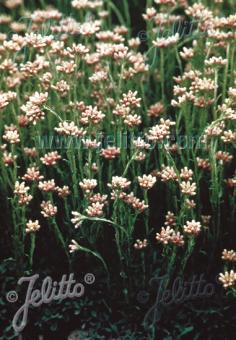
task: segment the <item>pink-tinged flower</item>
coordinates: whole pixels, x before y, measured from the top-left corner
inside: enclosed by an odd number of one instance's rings
[[[148,206],[145,202],[140,200],[139,198],[135,197],[133,193],[131,193],[127,195],[123,195],[124,197],[122,198],[127,204],[132,206],[132,207],[140,212],[143,212],[146,208],[147,210]]]
[[[120,156],[120,149],[115,147],[109,147],[106,149],[102,149],[101,152],[101,156],[105,158],[106,159],[110,159],[108,160],[115,159],[119,154]]]
[[[19,115],[17,118],[19,126],[21,127],[25,127],[29,125],[29,118],[28,120],[27,116],[23,115]]]
[[[90,197],[89,196],[89,201],[92,203],[98,203],[96,202],[103,203],[105,204],[108,196],[106,195],[102,195],[99,193],[97,194],[95,194]]]
[[[231,143],[236,141],[236,132],[234,132],[231,130],[226,130],[228,131],[224,131],[223,136],[221,136],[221,140],[222,139],[224,143]]]
[[[16,144],[20,142],[20,138],[19,133],[17,129],[17,127],[12,124],[9,126],[6,125],[4,126],[5,130],[3,137],[3,139],[7,141],[8,143],[12,144]]]
[[[154,118],[160,116],[161,114],[165,112],[165,108],[163,104],[164,103],[158,102],[157,103],[150,106],[148,110],[147,115],[152,118]]]
[[[80,137],[85,135],[86,134],[86,130],[85,132],[84,128],[78,126],[72,121],[73,122],[68,122],[64,121],[59,123],[59,127],[56,127],[54,128],[59,134],[69,136],[73,136]]]
[[[161,181],[166,182],[171,180],[176,181],[178,181],[178,177],[174,168],[175,167],[165,166],[167,167],[163,166],[162,165],[161,176],[160,174],[161,180]]]
[[[229,162],[233,159],[233,155],[232,155],[228,152],[218,151],[216,154],[216,159],[219,160],[220,165],[221,164],[225,164],[223,163]]]
[[[142,122],[141,117],[136,114],[135,115],[129,114],[131,115],[127,115],[124,120],[124,124],[128,126],[129,127],[134,127],[140,125]]]
[[[10,91],[6,93],[4,93],[0,92],[0,109],[4,108],[5,107],[12,101],[17,97],[16,93]]]
[[[74,61],[63,61],[60,63],[61,64],[56,66],[57,71],[62,72],[60,73],[70,74],[74,73],[76,68],[76,63],[75,65]]]
[[[165,226],[175,226],[176,224],[176,218],[173,212],[168,211],[165,217]]]
[[[174,233],[174,229],[170,228],[170,226],[165,227],[167,228],[162,227],[160,233],[156,233],[156,240],[157,240],[165,245],[168,244],[171,238]]]
[[[45,192],[52,192],[56,190],[56,185],[54,179],[50,180],[41,182],[43,181],[40,181],[38,186],[40,190],[44,191]]]
[[[87,192],[85,193],[90,193],[90,191],[92,191],[97,185],[97,180],[95,179],[82,179],[84,180],[79,183],[79,184],[83,191]]]
[[[131,182],[130,181],[123,177],[115,176],[113,176],[112,179],[112,183],[108,183],[108,187],[112,188],[114,190],[122,190],[126,189],[130,186]]]
[[[80,120],[80,123],[83,125],[94,124],[98,124],[102,121],[105,116],[102,112],[98,110],[96,106],[94,107],[90,106],[86,106],[86,109],[82,112]]]
[[[186,202],[185,200],[187,208],[190,209],[194,209],[196,207],[196,203],[192,200],[186,199]]]
[[[103,6],[103,1],[96,0],[90,1],[92,0],[73,0],[71,3],[72,7],[76,8],[77,9],[95,9]]]
[[[23,194],[18,196],[18,201],[20,205],[28,205],[33,198],[33,196],[29,194]]]
[[[154,46],[155,47],[160,48],[164,48],[168,47],[172,45],[174,45],[178,42],[180,38],[179,33],[177,33],[173,36],[171,36],[167,38],[157,38],[157,39],[152,41],[152,42]]]
[[[36,149],[37,148],[31,148],[25,147],[24,150],[25,155],[31,157],[37,157],[38,153]]]
[[[62,158],[61,157],[58,153],[57,151],[52,151],[54,152],[50,152],[46,154],[42,157],[39,159],[43,162],[42,163],[48,166],[55,165],[58,160]]]
[[[80,248],[79,244],[74,240],[71,240],[71,244],[69,246],[69,252],[72,253],[79,250]]]
[[[149,131],[147,135],[147,138],[152,141],[161,141],[168,137],[170,134],[170,127],[176,124],[175,123],[175,122],[170,121],[169,119],[165,120],[162,117],[160,120],[160,123],[152,127]]]
[[[197,235],[199,234],[201,230],[201,226],[200,222],[197,222],[194,220],[190,221],[187,221],[183,228],[184,228],[184,232],[190,235]]]
[[[12,165],[17,158],[17,156],[12,154],[12,153],[5,151],[3,153],[3,161],[6,167],[9,167],[7,166]]]
[[[144,20],[148,21],[154,18],[156,14],[157,13],[155,8],[153,7],[149,7],[146,9],[146,13],[142,15],[144,19]]]
[[[224,249],[222,253],[222,257],[221,257],[224,261],[235,262],[236,262],[236,252],[233,250],[228,250]]]
[[[15,182],[14,194],[19,195],[27,194],[30,188],[31,187],[26,186],[25,183],[26,182],[21,182],[21,183],[18,181]]]
[[[28,168],[27,167],[27,171],[26,173],[22,178],[23,180],[30,181],[38,181],[44,178],[44,176],[40,175],[40,172],[38,167],[33,166]]]
[[[72,211],[73,219],[72,217],[71,221],[74,225],[76,229],[80,226],[81,226],[83,222],[86,218],[85,216],[78,212],[74,211]]]
[[[95,141],[97,140],[86,139],[82,139],[83,145],[84,143],[85,148],[92,149],[97,149],[100,145],[102,143]]]
[[[225,274],[221,273],[219,275],[219,280],[223,285],[224,288],[227,288],[232,286],[235,285],[236,281],[236,272],[235,274],[234,270],[230,270],[230,272],[226,271],[223,273]]]
[[[187,168],[188,167],[183,167],[185,168],[181,169],[180,178],[184,180],[184,181],[188,181],[192,180],[193,172],[192,170]]]
[[[57,186],[55,189],[59,197],[64,198],[71,194],[69,187],[68,186],[64,186],[61,188]]]
[[[26,225],[26,233],[34,233],[40,229],[40,225],[38,220],[32,221],[33,220],[29,220],[29,221]]]
[[[122,95],[123,97],[121,101],[121,105],[124,105],[126,107],[139,108],[141,106],[140,101],[141,103],[141,98],[137,98],[137,91],[133,92],[130,89],[129,92]]]
[[[177,246],[183,246],[185,242],[184,241],[184,236],[179,233],[181,232],[173,232],[172,236],[171,234],[170,243],[171,243]]]
[[[42,209],[41,214],[46,218],[52,217],[55,216],[58,210],[56,206],[54,205],[53,205],[51,201],[43,201],[40,206],[41,206]]]
[[[151,175],[144,175],[141,177],[142,176],[138,176],[138,181],[140,186],[145,189],[151,189],[154,185],[156,182],[156,177],[155,177]]]
[[[147,239],[145,239],[142,241],[139,239],[137,239],[134,245],[134,248],[138,250],[141,250],[146,248],[148,244]]]
[[[196,185],[195,183],[191,183],[188,181],[186,182],[181,182],[180,185],[181,192],[185,195],[191,196],[195,196],[196,194]]]
[[[98,217],[103,215],[103,209],[104,205],[103,203],[95,202],[97,203],[92,203],[86,210],[86,214],[87,212],[88,216],[93,217]]]
[[[198,157],[196,158],[198,167],[202,169],[209,169],[211,168],[210,163],[208,159],[203,159]]]

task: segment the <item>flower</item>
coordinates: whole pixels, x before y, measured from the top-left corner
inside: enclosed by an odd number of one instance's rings
[[[64,121],[59,123],[59,127],[55,127],[54,129],[60,134],[62,135],[73,136],[79,137],[80,136],[84,136],[86,133],[86,131],[81,127],[76,126],[74,122],[68,122]]]
[[[127,195],[123,193],[122,194],[121,199],[123,199],[127,204],[132,206],[135,209],[140,210],[138,211],[142,212],[149,207],[148,206],[145,202],[140,200],[139,198],[135,197],[133,192]]]
[[[83,221],[87,218],[86,217],[78,212],[74,211],[72,211],[72,215],[74,216],[71,220],[71,221],[75,226],[75,228],[77,228],[82,225]]]
[[[184,236],[179,233],[181,232],[173,232],[171,236],[169,242],[170,240],[170,244],[171,243],[178,246],[183,246],[184,244]]]
[[[55,189],[59,197],[64,198],[71,194],[69,187],[68,186],[64,186],[61,188],[57,186]]]
[[[57,160],[61,159],[61,157],[58,153],[57,151],[52,151],[54,152],[50,152],[46,154],[42,157],[39,159],[43,162],[42,163],[48,166],[55,165],[57,161]]]
[[[161,176],[161,180],[162,182],[166,182],[171,180],[178,181],[178,178],[175,170],[174,167],[164,166],[162,166]]]
[[[43,201],[40,206],[41,206],[42,210],[41,213],[45,218],[52,217],[56,215],[57,211],[58,210],[56,206],[51,203],[53,202],[47,201]]]
[[[221,273],[219,275],[219,280],[223,285],[224,288],[227,288],[233,286],[236,282],[236,272],[235,274],[234,270],[230,270],[230,272],[226,271],[223,273],[225,274]]]
[[[82,179],[84,180],[79,183],[79,184],[82,189],[83,190],[87,193],[91,193],[89,192],[92,191],[97,185],[97,180],[95,179]]]
[[[106,195],[102,195],[99,193],[97,194],[95,194],[89,197],[89,201],[92,203],[96,203],[97,202],[101,203],[105,203],[107,199],[108,196]]]
[[[148,244],[147,239],[145,239],[142,241],[139,239],[137,239],[134,245],[134,248],[138,250],[141,250],[147,247]]]
[[[188,167],[183,167],[185,168],[181,169],[180,178],[181,178],[186,181],[188,181],[192,180],[193,172],[192,170],[187,168]]]
[[[103,209],[104,205],[103,203],[95,202],[97,203],[92,203],[86,210],[86,214],[87,212],[88,216],[93,217],[98,217],[103,215]]]
[[[35,125],[38,121],[44,119],[45,115],[45,113],[41,110],[41,106],[46,102],[48,95],[48,93],[47,92],[43,93],[35,92],[34,94],[30,96],[28,102],[27,100],[26,104],[21,106],[21,110],[26,113],[26,117],[28,118],[29,122],[31,122]]]
[[[222,253],[222,259],[225,261],[236,262],[236,252],[233,250],[228,250],[224,249]]]
[[[23,180],[30,181],[38,181],[44,178],[44,176],[40,175],[40,172],[38,167],[33,166],[28,168],[27,167],[27,171],[26,173],[22,178]]]
[[[147,138],[152,141],[161,141],[163,140],[170,135],[170,127],[176,124],[175,123],[175,122],[170,121],[169,119],[165,120],[162,117],[160,120],[160,123],[152,127],[149,131],[147,135]]]
[[[14,163],[14,162],[17,158],[17,156],[12,154],[12,153],[5,151],[3,153],[3,161],[6,167],[7,167],[12,164]]]
[[[112,183],[108,183],[108,187],[109,187],[116,190],[122,190],[126,189],[130,186],[131,182],[126,179],[127,178],[117,176],[113,176],[112,179]]]
[[[160,233],[156,233],[156,240],[157,240],[165,245],[168,244],[171,238],[174,233],[174,230],[169,226],[165,227],[167,228],[162,227]]]
[[[150,106],[148,110],[147,115],[152,118],[158,117],[160,115],[165,112],[165,108],[163,104],[164,103],[158,102]]]
[[[56,185],[54,179],[50,180],[41,182],[43,181],[40,181],[38,186],[40,190],[44,191],[45,192],[52,192],[56,190]]]
[[[142,176],[138,176],[139,185],[143,188],[145,189],[149,189],[153,187],[156,182],[156,177],[155,177],[151,175],[144,175],[141,177]]]
[[[154,46],[154,47],[161,48],[165,48],[175,44],[179,41],[179,37],[180,39],[179,33],[177,33],[173,36],[171,36],[167,38],[157,38],[157,39],[152,41],[152,42]]]
[[[17,127],[12,124],[9,126],[5,125],[5,131],[3,137],[3,139],[10,143],[11,144],[16,144],[20,142],[20,138],[19,133],[17,129]]]
[[[109,159],[110,160],[116,158],[119,154],[120,156],[120,149],[115,147],[110,147],[110,146],[106,149],[102,149],[101,152],[101,156],[105,158],[105,159]]]
[[[180,185],[181,192],[186,195],[191,196],[195,196],[196,194],[196,184],[194,183],[190,183],[190,181],[186,181],[188,182],[181,182]]]
[[[26,225],[26,233],[33,233],[39,230],[40,228],[39,221],[37,220],[34,221],[30,220],[29,221]]]
[[[173,212],[168,211],[165,217],[165,225],[168,226],[175,226],[176,222],[176,218]]]
[[[98,110],[96,106],[95,107],[89,106],[87,106],[84,111],[83,111],[81,115],[80,122],[83,125],[87,125],[91,123],[92,124],[98,124],[102,121],[105,116],[102,112]]]
[[[74,240],[72,238],[71,243],[69,246],[69,252],[72,253],[79,250],[80,248],[79,244]]]
[[[194,220],[190,221],[187,221],[183,228],[184,228],[184,232],[191,235],[197,235],[199,234],[201,230],[201,226],[200,222],[197,222]]]

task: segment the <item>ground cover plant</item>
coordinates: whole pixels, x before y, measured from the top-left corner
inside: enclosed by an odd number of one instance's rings
[[[77,330],[69,339],[234,339],[236,332],[234,309],[236,292],[235,251],[236,196],[235,148],[236,144],[236,57],[236,5],[234,1],[149,0],[145,1],[78,0],[68,1],[38,1],[7,0],[0,3],[0,175],[0,212],[1,332],[0,339],[67,339],[71,332]],[[83,282],[83,296],[57,299],[29,308],[27,321],[21,329],[14,328],[13,318],[26,299],[27,285],[16,284],[20,278],[38,275],[35,285],[41,292],[36,301],[43,297],[41,285],[46,276],[59,283],[63,275],[73,275],[77,282]],[[12,292],[18,295],[13,302]]]

